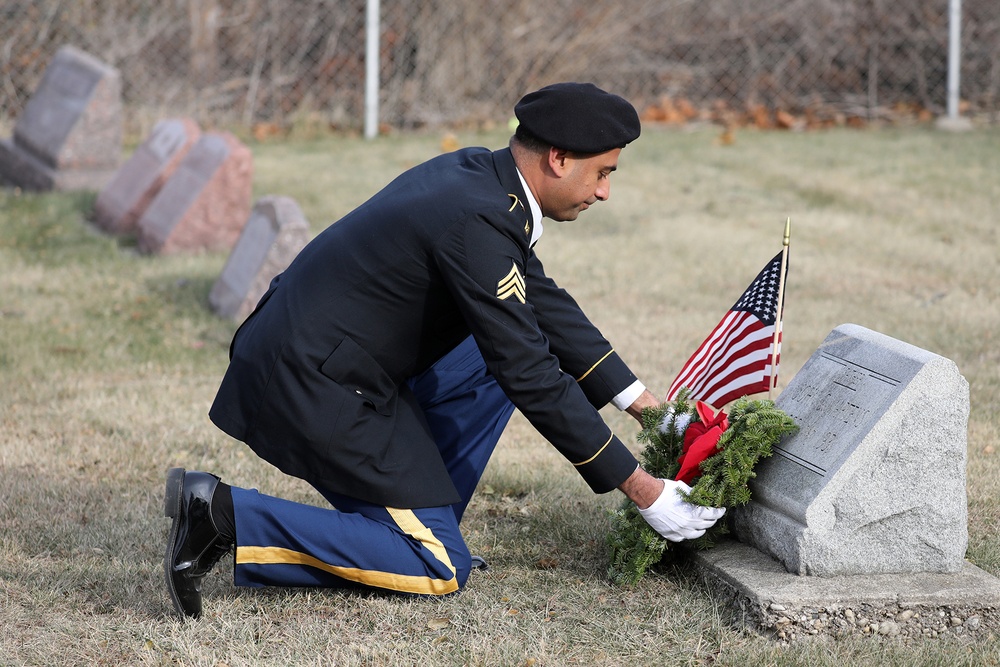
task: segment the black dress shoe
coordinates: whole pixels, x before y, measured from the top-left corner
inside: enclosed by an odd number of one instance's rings
[[[202,611],[201,580],[232,547],[232,541],[220,534],[212,517],[212,499],[219,482],[219,477],[203,472],[187,472],[182,468],[171,468],[167,474],[164,506],[165,516],[173,519],[167,542],[164,563],[165,578],[169,594],[177,612],[183,616],[198,618]]]

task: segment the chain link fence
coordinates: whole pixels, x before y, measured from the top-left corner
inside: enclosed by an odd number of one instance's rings
[[[631,99],[649,121],[679,122],[696,118],[728,123],[835,123],[943,115],[947,92],[948,0],[620,0],[604,3],[587,0],[381,0],[379,118],[382,129],[486,126],[507,120],[518,97],[530,90],[558,80],[588,80]],[[0,124],[13,125],[58,47],[71,43],[119,69],[122,75],[127,132],[142,135],[163,116],[191,116],[203,124],[280,132],[301,124],[356,131],[364,124],[365,0],[0,0]],[[962,113],[995,122],[1000,88],[1000,17],[995,0],[964,0],[962,27]]]

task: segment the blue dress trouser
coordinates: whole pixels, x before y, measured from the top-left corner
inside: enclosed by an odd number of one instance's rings
[[[453,592],[464,586],[471,568],[471,556],[459,530],[461,518],[514,408],[487,368],[477,347],[470,337],[409,383],[420,404],[461,500],[454,505],[414,509],[383,507],[317,488],[334,508],[322,508],[263,495],[254,490],[232,487],[236,532],[235,584],[242,586],[336,587],[358,584],[407,593],[440,595]]]

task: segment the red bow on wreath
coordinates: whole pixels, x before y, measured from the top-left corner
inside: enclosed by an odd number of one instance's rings
[[[675,479],[690,484],[700,473],[700,463],[718,451],[718,442],[722,434],[729,426],[727,416],[722,410],[713,415],[711,407],[700,401],[696,401],[696,409],[701,421],[692,423],[688,426],[685,432],[682,452],[678,460],[681,465]]]

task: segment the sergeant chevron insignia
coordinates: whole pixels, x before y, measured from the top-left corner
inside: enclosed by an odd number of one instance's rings
[[[516,263],[513,263],[512,268],[508,274],[498,282],[497,291],[497,297],[501,300],[506,300],[512,297],[515,298],[523,304],[526,303],[526,289],[524,279]]]

